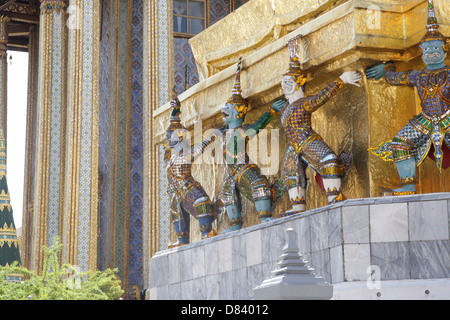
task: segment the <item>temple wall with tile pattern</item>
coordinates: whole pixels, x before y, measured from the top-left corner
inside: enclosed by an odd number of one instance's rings
[[[391,288],[400,288],[404,282],[420,281],[431,287],[437,281],[445,284],[450,282],[450,252],[449,231],[450,193],[433,194],[395,197],[356,199],[308,211],[304,214],[278,219],[261,225],[257,225],[231,233],[214,237],[181,247],[162,251],[154,255],[150,261],[150,280],[148,284],[147,299],[230,299],[245,300],[253,298],[253,290],[274,270],[285,241],[285,230],[292,227],[296,232],[299,251],[318,275],[336,287],[346,285],[359,285],[360,294],[371,294],[374,298],[376,292],[368,289],[365,284],[370,275],[366,269],[370,266],[379,266],[382,295],[384,282]],[[358,298],[347,294],[346,298]]]

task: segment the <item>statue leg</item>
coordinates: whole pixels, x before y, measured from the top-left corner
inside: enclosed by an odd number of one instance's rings
[[[416,161],[415,157],[417,152],[416,151],[421,149],[420,146],[423,140],[424,134],[416,129],[410,124],[408,123],[405,127],[401,129],[391,143],[392,153],[400,179],[402,187],[391,190],[383,188],[382,195],[394,195],[415,194],[416,190]],[[418,159],[425,157],[425,152],[423,155],[417,153]]]
[[[225,209],[230,222],[231,227],[227,229],[226,229],[221,233],[225,233],[238,230],[242,228],[242,224],[243,224],[241,213],[236,203],[232,203],[225,206]]]
[[[292,206],[292,210],[296,212],[297,213],[304,212],[306,209],[306,200],[305,202],[306,189],[298,186],[295,187],[290,189],[289,190],[289,198]]]
[[[194,204],[196,215],[200,228],[201,234],[202,239],[214,236],[217,234],[212,227],[212,223],[214,219],[213,206],[209,198],[210,197],[204,197],[195,201]]]
[[[402,187],[393,190],[394,192],[399,193],[405,192],[406,193],[416,193],[416,164],[414,158],[398,161],[395,163],[399,174]]]
[[[171,248],[187,244],[189,244],[190,219],[190,217],[188,213],[181,207],[181,214],[173,212],[173,224],[174,228],[178,241],[174,243],[169,245],[169,248]]]
[[[341,178],[328,178],[322,177],[323,179],[323,185],[325,189],[325,193],[327,197],[329,203],[334,203],[345,200],[345,198],[342,193],[341,188]]]
[[[341,180],[345,173],[344,165],[341,164],[341,160],[327,144],[319,137],[307,145],[302,152],[302,158],[316,171],[318,175],[315,179],[320,181],[319,185],[321,185],[329,203],[333,203],[345,200],[346,199],[341,190]]]
[[[289,193],[289,197],[292,208],[293,209],[289,211],[289,215],[306,211],[306,181],[305,168],[303,162],[297,154],[292,146],[289,146],[283,166],[284,176],[284,180]]]
[[[327,197],[328,203],[333,203],[345,200],[345,198],[342,192],[341,185],[342,183],[341,178],[344,174],[343,169],[341,165],[337,156],[333,153],[329,153],[321,159],[320,164],[320,171],[323,183],[324,190]]]
[[[270,199],[263,199],[261,200],[256,200],[255,203],[255,207],[258,213],[259,218],[261,223],[265,222],[276,219],[272,217],[271,210],[271,204],[272,204]]]
[[[272,192],[271,187],[266,177],[260,173],[259,168],[253,164],[244,164],[235,173],[238,188],[241,194],[254,203],[256,211],[261,223],[274,219],[271,212],[272,202]]]
[[[224,230],[222,233],[226,233],[234,231],[241,229],[243,224],[241,212],[240,207],[240,197],[238,192],[235,187],[231,176],[229,176],[226,181],[222,191],[221,199],[225,208],[226,213],[229,219],[229,224],[230,222],[231,227]]]
[[[267,178],[259,173],[259,168],[258,170],[256,166],[246,172],[246,180],[251,181],[250,187],[252,199],[255,205],[256,210],[261,223],[269,221],[274,219],[271,212],[272,203],[271,198],[271,189]]]

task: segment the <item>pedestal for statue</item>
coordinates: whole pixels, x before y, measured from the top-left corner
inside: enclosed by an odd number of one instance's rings
[[[276,294],[286,300],[299,286],[307,297],[295,299],[319,299],[327,294],[317,290],[331,290],[324,287],[324,282],[332,284],[332,300],[433,300],[450,300],[450,264],[449,231],[450,193],[431,194],[391,197],[352,199],[301,213],[188,244],[180,247],[158,252],[149,260],[150,280],[147,286],[147,300],[250,300],[261,299],[262,288],[275,287],[279,291],[271,297],[266,293],[265,299],[275,299]],[[293,229],[289,240],[286,244],[286,231],[289,227]]]
[[[325,282],[323,278],[315,275],[314,268],[308,266],[306,262],[299,253],[299,249],[295,241],[296,236],[295,231],[291,228],[286,229],[286,242],[279,260],[277,269],[272,272],[272,276],[264,280],[262,284],[254,289],[254,296],[256,300],[328,300],[332,298],[333,294],[333,286]]]

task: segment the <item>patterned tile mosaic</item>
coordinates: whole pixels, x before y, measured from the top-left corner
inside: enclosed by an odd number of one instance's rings
[[[231,6],[230,3],[231,0],[211,0],[209,5],[210,21],[210,26],[212,25],[230,13]]]
[[[99,249],[98,266],[100,270],[105,270],[107,265],[107,260],[108,244],[107,240],[108,202],[108,186],[109,182],[108,167],[109,131],[110,89],[110,48],[111,44],[110,35],[111,13],[111,1],[103,1],[102,32],[102,37],[100,45],[100,67],[99,120],[99,170],[102,176],[102,185],[99,217],[100,233]]]
[[[131,154],[130,161],[130,208],[129,241],[129,285],[142,287],[143,283],[143,177],[143,75],[143,0],[133,0],[132,33],[132,37],[131,41],[132,49],[131,64],[132,68],[131,81],[131,146],[130,150]]]
[[[186,82],[185,72],[187,66],[189,71],[188,86],[190,87],[198,83],[199,81],[198,71],[191,47],[187,38],[178,38],[174,37],[174,84],[176,88],[177,93],[179,94],[185,90]]]

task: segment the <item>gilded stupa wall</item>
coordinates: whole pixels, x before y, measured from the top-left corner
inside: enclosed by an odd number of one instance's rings
[[[390,60],[395,60],[398,70],[423,68],[418,44],[425,32],[427,1],[283,1],[253,0],[190,40],[200,78],[200,82],[180,95],[182,123],[193,133],[195,123],[202,122],[203,131],[223,125],[220,109],[231,94],[234,78],[235,64],[239,56],[243,57],[244,68],[241,75],[242,95],[249,100],[250,110],[244,123],[252,123],[263,113],[274,99],[282,96],[280,82],[289,60],[287,40],[299,34],[303,35],[303,55],[300,62],[308,76],[306,95],[316,94],[344,71],[352,69],[362,73],[370,66]],[[347,86],[331,101],[313,114],[313,127],[337,153],[343,151],[353,153],[354,159],[349,171],[343,181],[343,193],[350,199],[379,196],[379,186],[397,184],[398,176],[394,164],[384,162],[369,153],[368,149],[378,146],[381,142],[392,139],[405,122],[420,111],[413,88],[391,87],[382,81],[368,81],[364,78],[361,88]],[[447,170],[440,177],[432,161],[427,159],[419,169],[418,193],[442,192],[450,189]],[[205,188],[211,199],[219,195],[224,179],[224,165],[193,165],[193,175]],[[166,104],[154,111],[154,139],[159,144],[164,144],[170,106]],[[312,170],[308,169],[307,210],[327,205],[326,199],[315,182]],[[435,5],[442,32],[449,35],[450,25],[448,9],[444,1],[436,0]],[[252,204],[244,199],[244,227],[258,223]],[[215,224],[218,232],[228,227],[228,218],[221,214]],[[286,195],[277,205],[275,216],[290,207]],[[195,219],[191,219],[191,241],[199,240],[199,232]],[[280,130],[280,168],[286,147],[285,137]],[[271,122],[268,129],[280,129],[279,117]],[[269,177],[271,182],[280,177],[281,171]]]

